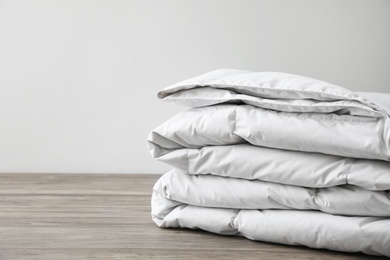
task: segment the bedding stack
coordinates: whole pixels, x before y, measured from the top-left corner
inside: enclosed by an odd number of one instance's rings
[[[158,98],[191,108],[178,114],[151,132],[148,138],[148,146],[153,157],[172,166],[172,170],[161,177],[154,186],[152,198],[152,219],[159,227],[200,229],[224,235],[239,235],[254,240],[351,252],[390,256],[390,94],[355,93],[344,88],[311,78],[276,72],[253,72],[237,70],[216,70],[171,86],[158,93]]]

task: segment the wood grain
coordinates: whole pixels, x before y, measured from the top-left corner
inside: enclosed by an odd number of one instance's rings
[[[241,237],[221,236],[201,231],[174,229],[159,229],[152,221],[150,215],[150,199],[152,187],[160,175],[76,174],[0,174],[0,259],[196,259],[339,259],[382,259],[361,254],[352,254],[256,242]]]

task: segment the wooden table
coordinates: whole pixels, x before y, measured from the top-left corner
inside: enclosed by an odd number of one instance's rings
[[[159,177],[158,175],[78,174],[0,174],[1,193],[0,198],[0,259],[144,259],[305,259],[381,259],[360,254],[349,254],[330,251],[255,242],[240,237],[222,236],[200,231],[173,229],[160,229],[152,221],[150,215],[150,198],[153,185]]]

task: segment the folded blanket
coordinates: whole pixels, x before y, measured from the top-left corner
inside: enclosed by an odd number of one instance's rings
[[[178,114],[151,132],[148,138],[148,145],[153,157],[175,168],[161,177],[154,187],[152,198],[152,219],[161,227],[197,228],[221,234],[240,235],[255,240],[336,250],[390,256],[390,130],[389,115],[390,94],[356,93],[332,84],[300,76],[282,73],[268,72],[255,73],[235,70],[218,70],[179,83],[160,91],[158,95],[162,99],[193,108]]]

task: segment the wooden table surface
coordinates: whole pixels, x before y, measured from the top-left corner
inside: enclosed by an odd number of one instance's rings
[[[0,174],[0,185],[1,189],[0,204],[0,259],[140,259],[334,259],[382,259],[361,254],[352,254],[256,242],[241,237],[223,236],[200,231],[173,229],[160,229],[152,221],[150,215],[150,198],[153,185],[159,177],[158,175],[102,174]]]

